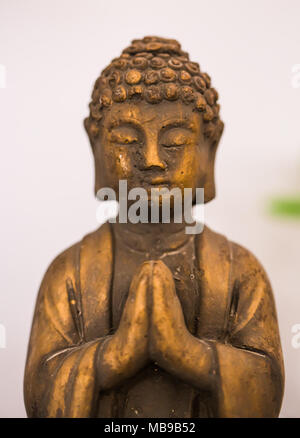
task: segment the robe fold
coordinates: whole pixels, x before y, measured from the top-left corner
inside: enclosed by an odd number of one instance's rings
[[[122,416],[122,412],[117,414],[115,406],[118,388],[102,392],[97,380],[99,351],[105,339],[112,334],[111,290],[113,278],[114,252],[111,226],[107,223],[58,256],[51,264],[43,279],[37,299],[26,363],[24,391],[26,409],[29,417],[88,417],[103,416],[107,417]],[[283,391],[283,363],[275,307],[271,287],[263,268],[250,252],[205,227],[203,232],[195,237],[200,296],[200,305],[198,311],[196,336],[209,342],[215,352],[215,387],[211,394],[202,398],[200,390],[186,385],[187,393],[183,394],[183,399],[192,400],[191,407],[186,416],[247,417],[276,417],[279,413]],[[214,410],[210,408],[209,397],[213,400]],[[154,412],[152,417],[160,417],[159,412]]]

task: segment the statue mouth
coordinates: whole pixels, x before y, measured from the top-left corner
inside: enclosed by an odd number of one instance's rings
[[[155,183],[151,182],[149,183],[147,183],[144,188],[145,188],[148,193],[148,196],[151,195],[152,190],[154,190],[154,194],[157,190],[158,191],[161,193],[163,193],[165,191],[170,191],[172,186],[170,182],[159,183]]]
[[[170,185],[170,183],[168,182],[150,182],[149,185],[150,186],[157,188],[160,187],[169,187]]]
[[[157,187],[159,186],[164,187],[169,187],[171,183],[170,182],[170,181],[160,177],[157,177],[153,178],[145,178],[144,182],[150,186]]]

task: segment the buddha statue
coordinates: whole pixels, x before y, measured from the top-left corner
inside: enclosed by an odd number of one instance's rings
[[[163,418],[228,417],[278,417],[283,394],[284,378],[282,354],[274,300],[268,277],[259,262],[249,251],[205,226],[200,234],[187,234],[184,221],[177,223],[172,215],[169,224],[160,220],[156,223],[107,222],[62,253],[52,262],[43,279],[37,299],[26,363],[24,390],[27,413],[31,417]],[[102,72],[95,84],[90,105],[90,113],[84,124],[90,140],[95,162],[95,192],[106,186],[118,193],[119,180],[127,180],[128,189],[142,187],[150,194],[152,188],[180,189],[191,188],[194,194],[196,188],[204,188],[204,201],[208,202],[215,197],[214,160],[223,129],[219,113],[218,93],[211,85],[211,78],[182,50],[178,41],[155,37],[147,37],[135,41]]]

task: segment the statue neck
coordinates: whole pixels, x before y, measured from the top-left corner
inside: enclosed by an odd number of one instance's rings
[[[135,224],[129,223],[123,224],[117,223],[112,226],[116,237],[118,239],[126,246],[130,249],[137,252],[145,252],[154,254],[159,254],[167,252],[177,251],[191,240],[195,236],[186,234],[185,230],[186,224],[182,223],[178,224],[174,223],[160,223],[156,224],[150,223],[141,223]]]

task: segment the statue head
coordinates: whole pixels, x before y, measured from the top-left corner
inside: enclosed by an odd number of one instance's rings
[[[175,40],[153,37],[146,37],[141,40],[134,40],[131,46],[125,49],[119,58],[114,59],[108,67],[104,69],[95,84],[90,105],[90,115],[85,120],[85,127],[89,137],[95,160],[95,192],[104,187],[111,187],[118,193],[118,180],[127,179],[129,189],[142,186],[148,190],[152,187],[204,188],[205,203],[214,198],[215,194],[214,171],[214,163],[216,151],[224,126],[219,116],[218,93],[211,85],[210,77],[201,71],[198,64],[189,60],[189,55],[181,50],[180,44]]]

